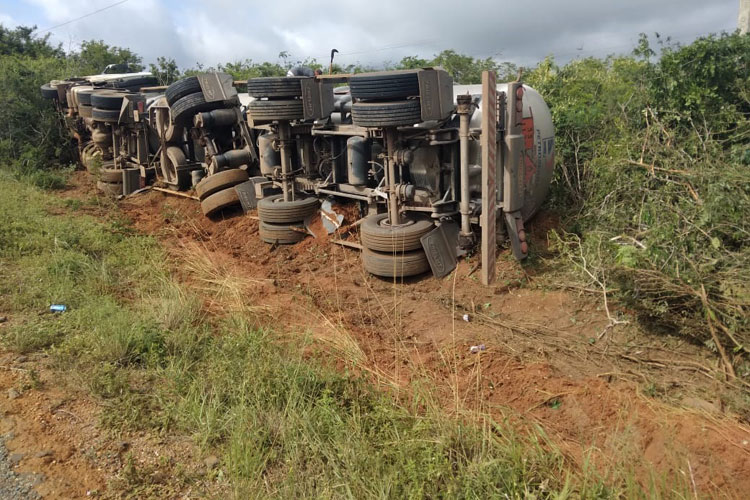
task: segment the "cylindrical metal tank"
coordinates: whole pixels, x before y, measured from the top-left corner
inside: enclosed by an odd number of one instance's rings
[[[347,141],[347,161],[348,183],[352,185],[366,185],[368,178],[369,163],[371,156],[370,140],[357,136],[352,136]]]
[[[524,162],[523,168],[524,188],[524,202],[521,212],[524,220],[530,219],[539,209],[547,197],[554,171],[555,158],[554,137],[554,128],[550,111],[542,96],[531,87],[524,84],[523,107]],[[468,93],[474,97],[478,105],[471,118],[470,129],[481,129],[481,85],[455,85],[454,96]],[[474,164],[479,164],[481,153],[478,141],[472,141],[471,157]],[[498,93],[507,91],[507,84],[497,84]],[[476,185],[472,182],[472,193],[481,192],[481,185]],[[498,165],[498,181],[502,180],[502,165]]]
[[[273,144],[277,139],[277,135],[272,133],[268,133],[259,136],[258,141],[258,146],[260,158],[260,170],[262,175],[267,176],[273,175],[274,168],[279,167],[281,163],[280,153],[274,149]]]

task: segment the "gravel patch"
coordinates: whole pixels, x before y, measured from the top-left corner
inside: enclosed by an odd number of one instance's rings
[[[43,476],[31,473],[17,474],[13,469],[9,454],[4,442],[9,436],[0,436],[0,499],[7,500],[23,500],[32,499],[36,500],[41,498],[37,492],[33,490],[35,482],[41,481]]]

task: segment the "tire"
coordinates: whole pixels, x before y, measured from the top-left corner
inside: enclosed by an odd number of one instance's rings
[[[108,109],[92,108],[91,118],[92,118],[96,121],[112,123],[119,122],[120,110],[112,110]]]
[[[49,84],[45,84],[40,87],[41,94],[44,99],[58,99],[58,94],[57,89]]]
[[[253,97],[302,97],[301,81],[310,77],[263,77],[261,78],[255,78],[247,80],[247,94]]]
[[[306,232],[302,224],[273,224],[264,222],[260,222],[259,229],[259,235],[262,241],[272,244],[294,244],[303,240],[306,236]]]
[[[420,238],[435,228],[433,222],[428,220],[405,221],[406,223],[395,227],[387,224],[388,214],[377,214],[365,218],[360,229],[361,242],[364,247],[374,251],[390,253],[417,250],[422,248]]]
[[[91,106],[91,96],[94,91],[93,89],[91,90],[83,90],[76,93],[76,98],[78,102],[79,106],[84,105]]]
[[[198,78],[194,76],[191,76],[180,80],[170,85],[165,91],[165,96],[168,104],[171,106],[179,100],[189,95],[197,93],[202,93],[202,91]]]
[[[79,104],[78,109],[78,113],[81,117],[86,118],[92,118],[93,116],[93,108],[89,105]]]
[[[382,127],[403,126],[412,125],[421,122],[421,108],[419,99],[411,100],[388,102],[355,102],[352,106],[352,120],[355,125],[363,127]]]
[[[113,183],[98,181],[97,184],[97,189],[103,193],[107,195],[113,196],[117,196],[122,195],[123,190],[122,183]]]
[[[80,156],[81,164],[90,172],[93,164],[94,158],[102,156],[101,152],[94,142],[89,142],[83,149]]]
[[[205,216],[210,216],[226,208],[240,204],[239,197],[236,190],[233,187],[216,192],[201,201],[201,209]]]
[[[303,107],[302,100],[255,100],[250,103],[248,107],[248,114],[252,120],[261,122],[265,121],[286,120],[299,120],[303,119]]]
[[[195,187],[196,193],[201,201],[215,193],[232,187],[248,180],[249,176],[245,170],[239,169],[230,169],[215,174],[202,179]]]
[[[99,172],[99,181],[106,183],[123,183],[123,169],[105,168],[101,168]]]
[[[183,138],[184,127],[179,125],[175,125],[172,119],[171,110],[168,108],[161,108],[156,110],[156,133],[160,134],[163,127],[164,131],[164,138],[165,142],[181,142]],[[160,98],[160,102],[158,104],[161,106],[166,106],[167,102],[165,98]]]
[[[161,154],[161,167],[162,175],[165,181],[170,184],[179,184],[178,168],[186,164],[187,162],[186,156],[181,148],[176,146],[167,146],[165,151]]]
[[[142,76],[144,77],[129,79],[118,82],[113,82],[113,88],[122,89],[133,89],[138,90],[142,87],[154,86],[159,84],[158,79],[152,76]]]
[[[285,202],[282,195],[274,195],[261,199],[258,203],[258,216],[261,221],[274,224],[288,224],[302,221],[311,216],[319,209],[319,200],[314,197]]]
[[[362,253],[363,264],[366,271],[374,275],[386,278],[399,278],[419,275],[431,270],[425,252],[420,250],[402,253],[386,253],[374,252],[368,249],[364,249]]]
[[[192,121],[194,115],[200,112],[209,111],[226,107],[226,103],[222,101],[206,102],[202,92],[197,92],[183,97],[175,102],[171,107],[172,116],[175,124],[179,126],[184,126]]]
[[[350,90],[352,97],[356,99],[373,100],[393,100],[404,99],[408,97],[416,97],[420,95],[419,89],[418,70],[407,70],[405,71],[389,72],[355,75],[349,78]]]
[[[121,110],[123,99],[128,93],[115,90],[104,89],[102,90],[96,90],[91,93],[90,101],[91,107],[107,110]]]

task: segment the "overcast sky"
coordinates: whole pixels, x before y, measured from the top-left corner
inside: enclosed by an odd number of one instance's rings
[[[431,56],[448,47],[479,58],[489,57],[530,66],[551,53],[561,62],[577,57],[630,52],[641,32],[651,35],[656,32],[686,44],[701,35],[736,29],[739,0],[465,0],[461,1],[355,0],[271,0],[253,1],[225,0],[127,0],[121,4],[51,30],[53,41],[62,43],[65,49],[75,49],[83,40],[98,39],[136,51],[148,64],[161,55],[175,58],[182,68],[194,66],[197,61],[207,66],[249,58],[255,61],[276,61],[280,51],[287,51],[295,61],[311,57],[326,63],[331,48],[338,48],[337,61],[343,64],[356,63],[375,65],[397,61],[407,55]],[[118,0],[0,0],[0,23],[7,25],[36,25],[42,31],[114,4]]]

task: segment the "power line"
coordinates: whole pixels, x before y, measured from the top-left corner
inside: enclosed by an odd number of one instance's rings
[[[81,16],[51,27],[37,32],[37,34],[41,34],[55,29],[72,23],[91,16],[125,3],[130,0],[122,0],[104,7]]]

